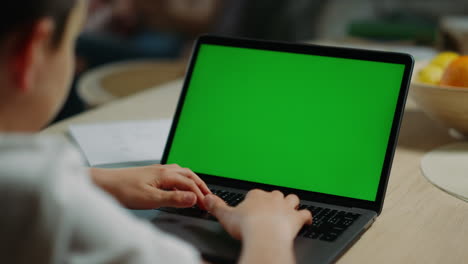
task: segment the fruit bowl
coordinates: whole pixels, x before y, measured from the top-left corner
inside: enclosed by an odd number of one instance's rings
[[[441,123],[448,128],[454,129],[454,130],[468,138],[468,88],[447,86],[423,83],[417,80],[419,71],[429,63],[429,61],[420,61],[415,64],[411,86],[411,91],[410,96],[429,117]]]

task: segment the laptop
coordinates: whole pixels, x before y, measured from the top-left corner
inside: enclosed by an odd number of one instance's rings
[[[297,194],[301,200],[300,209],[309,209],[313,215],[313,224],[302,228],[295,241],[295,255],[298,263],[332,263],[367,230],[381,213],[413,66],[412,56],[405,54],[354,49],[227,38],[214,36],[202,36],[196,43],[161,164],[177,164],[191,169],[207,183],[214,193],[233,206],[239,204],[249,190],[256,188]],[[227,235],[213,216],[198,207],[184,209],[163,208],[138,213],[149,219],[158,227],[187,241],[199,249],[205,259],[218,263],[236,262],[241,244]]]

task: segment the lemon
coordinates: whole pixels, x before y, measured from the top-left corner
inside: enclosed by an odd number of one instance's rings
[[[430,64],[441,67],[443,69],[444,69],[453,61],[459,57],[459,54],[458,54],[454,52],[441,52],[434,58],[432,60],[430,63]]]
[[[425,83],[432,84],[438,84],[440,81],[444,72],[443,68],[439,66],[431,64],[429,64],[420,71],[418,75],[418,80]]]

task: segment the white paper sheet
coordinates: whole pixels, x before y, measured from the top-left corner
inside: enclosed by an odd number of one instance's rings
[[[92,124],[70,125],[70,133],[77,143],[91,166],[144,161],[159,161],[162,157],[172,120],[168,119],[148,121],[132,121]]]

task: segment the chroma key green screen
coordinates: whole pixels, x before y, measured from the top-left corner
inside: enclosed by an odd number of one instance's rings
[[[375,201],[405,66],[398,64],[242,48],[203,44],[200,48],[168,158],[167,163],[176,163],[199,173],[286,187],[371,201]]]

